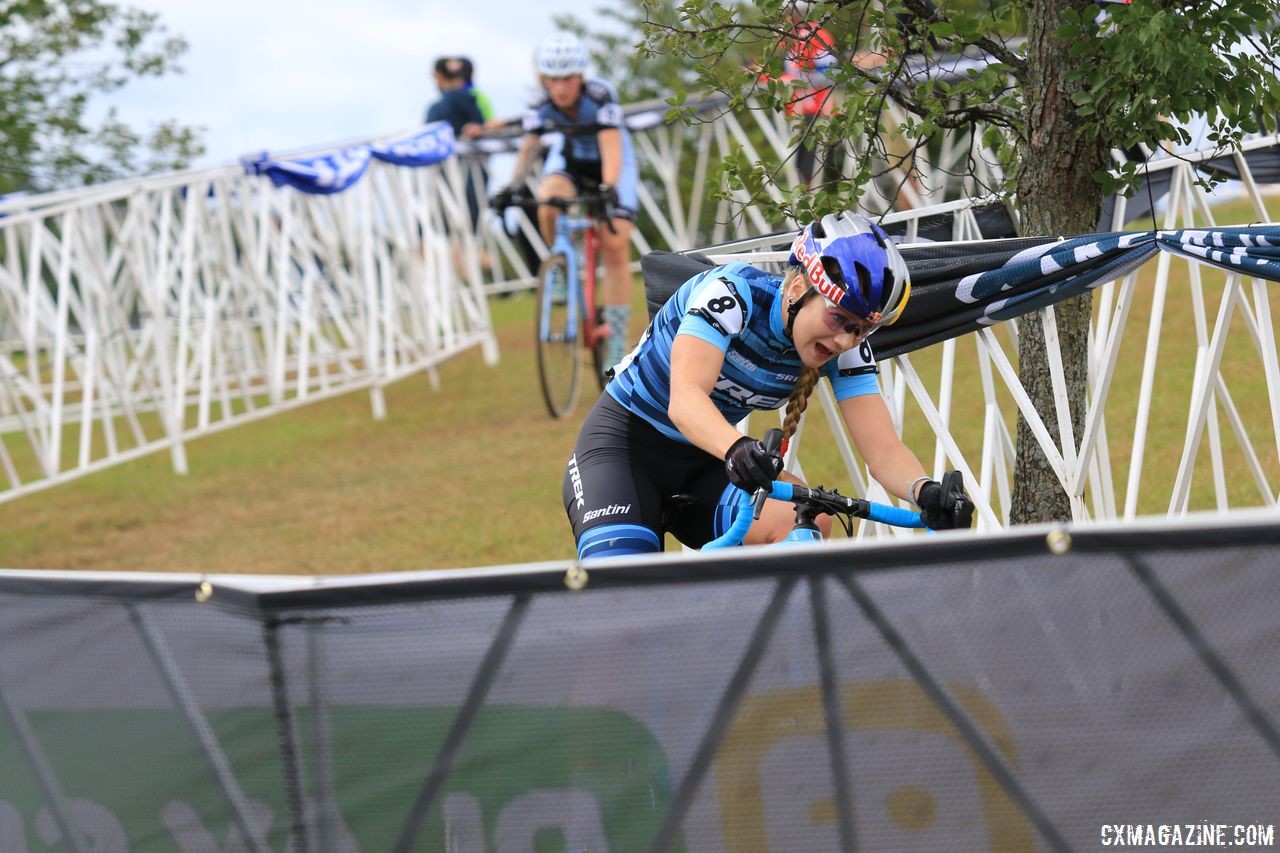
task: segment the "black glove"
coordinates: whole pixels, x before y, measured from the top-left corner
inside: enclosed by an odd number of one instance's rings
[[[934,530],[971,527],[974,508],[974,504],[964,491],[962,475],[960,471],[953,471],[944,475],[942,482],[929,480],[920,487],[915,501],[920,510],[925,525]]]
[[[603,217],[606,221],[613,219],[616,215],[616,209],[620,206],[618,193],[616,188],[610,184],[602,183],[598,187],[598,192],[601,198],[601,209]]]
[[[781,457],[766,450],[761,442],[747,435],[738,440],[728,449],[725,459],[725,469],[732,484],[751,494],[761,488],[768,490],[782,469],[783,463]]]
[[[519,203],[518,200],[524,193],[523,189],[515,186],[508,186],[501,189],[490,198],[489,203],[491,208],[500,212]]]

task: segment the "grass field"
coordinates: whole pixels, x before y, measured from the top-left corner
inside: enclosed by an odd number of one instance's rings
[[[477,350],[441,366],[438,391],[419,375],[387,388],[388,418],[374,422],[367,393],[357,392],[200,439],[188,445],[189,476],[174,475],[167,452],[157,454],[0,506],[0,567],[320,574],[479,566],[572,557],[573,549],[559,495],[563,466],[577,434],[578,420],[553,421],[544,414],[534,371],[529,295],[491,303],[503,353],[499,367],[486,367]],[[1176,261],[1163,327],[1159,373],[1140,504],[1142,513],[1165,512],[1186,425],[1186,397],[1195,365],[1195,323],[1184,266]],[[1107,421],[1118,490],[1124,488],[1156,262],[1146,267],[1115,379]],[[1257,351],[1243,334],[1233,334],[1222,371],[1272,482],[1280,471]],[[953,431],[976,467],[983,415],[976,370],[956,388]],[[813,428],[805,436],[802,463],[811,482],[845,486],[832,439]],[[1261,502],[1224,419],[1224,455],[1232,472],[1228,485],[1233,506]],[[910,405],[907,439],[928,466],[932,456],[932,441]],[[1193,507],[1209,508],[1214,498],[1204,464],[1196,477]],[[933,388],[938,369],[936,352],[912,355],[912,362]],[[1219,223],[1251,220],[1247,206],[1232,204],[1216,211]],[[1204,285],[1209,323],[1213,322],[1222,285]],[[960,342],[958,362],[972,362],[973,341]],[[638,332],[644,309],[638,297],[633,331]]]

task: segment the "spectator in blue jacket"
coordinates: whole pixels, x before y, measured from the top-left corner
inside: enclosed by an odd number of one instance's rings
[[[455,136],[459,140],[473,137],[483,130],[485,119],[474,90],[468,84],[472,69],[470,61],[460,57],[441,57],[435,61],[433,75],[441,96],[427,110],[425,120],[427,124],[439,121],[447,121],[452,128]],[[468,167],[465,192],[472,229],[476,228],[478,224],[482,198],[487,181],[487,172],[481,162],[477,172]]]
[[[467,86],[467,63],[460,57],[441,57],[435,61],[433,75],[441,97],[430,105],[425,116],[426,123],[441,121],[449,122],[457,138],[461,139],[467,134],[474,134],[475,131],[466,131],[469,125],[475,125],[477,129],[482,128],[485,118],[472,89]]]

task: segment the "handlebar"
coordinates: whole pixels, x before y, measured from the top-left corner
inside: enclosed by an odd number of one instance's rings
[[[620,129],[618,125],[608,125],[597,122],[579,123],[568,123],[546,120],[535,128],[526,130],[526,133],[544,134],[549,133],[563,133],[567,135],[574,136],[593,134],[612,129],[616,130]]]
[[[849,497],[834,491],[799,486],[785,481],[775,481],[767,494],[761,489],[752,497],[752,504],[762,506],[766,497],[816,507],[822,512],[854,518],[860,518],[903,528],[926,528],[919,512],[858,498]],[[740,545],[753,521],[759,517],[759,511],[746,512],[744,506],[737,514],[733,523],[725,533],[704,545],[702,550],[710,550]]]
[[[589,210],[603,208],[611,201],[612,197],[599,193],[584,193],[572,198],[553,198],[536,200],[536,204],[543,206],[550,206],[563,210],[567,210],[575,205],[579,205]]]
[[[860,518],[904,528],[926,528],[919,512],[839,494],[835,491],[800,486],[784,481],[775,481],[769,490],[759,489],[751,497],[752,512],[746,512],[744,507],[737,513],[733,523],[725,533],[704,545],[703,551],[740,545],[753,521],[759,518],[767,498],[792,502],[811,511],[849,518]],[[770,453],[778,453],[781,446],[781,430],[770,429],[761,442]]]
[[[574,206],[582,206],[590,216],[603,221],[612,233],[617,233],[613,223],[612,197],[601,193],[583,193],[571,198],[560,198],[538,199],[526,191],[509,192],[500,192],[489,198],[489,207],[500,213],[508,207],[519,206],[532,201],[535,205],[553,207],[565,213]]]

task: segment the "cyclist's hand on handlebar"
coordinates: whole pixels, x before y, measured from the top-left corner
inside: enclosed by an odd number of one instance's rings
[[[920,509],[923,522],[932,529],[970,528],[975,505],[964,491],[962,474],[958,471],[952,471],[944,475],[942,482],[929,480],[920,487],[916,497],[916,502]]]
[[[607,216],[611,218],[615,213],[615,209],[620,206],[619,196],[616,187],[606,183],[600,183],[598,189],[604,210]]]
[[[725,469],[731,483],[747,492],[752,493],[759,489],[769,490],[773,482],[781,471],[783,463],[781,457],[768,451],[760,441],[749,436],[745,436],[732,444],[725,455]]]
[[[611,233],[617,233],[612,221],[617,215],[617,210],[620,206],[619,197],[616,187],[606,183],[601,183],[598,187],[598,192],[601,197],[601,211],[603,222]]]
[[[509,207],[518,205],[526,195],[526,191],[521,187],[512,185],[503,188],[493,195],[489,201],[490,207],[500,212]]]

